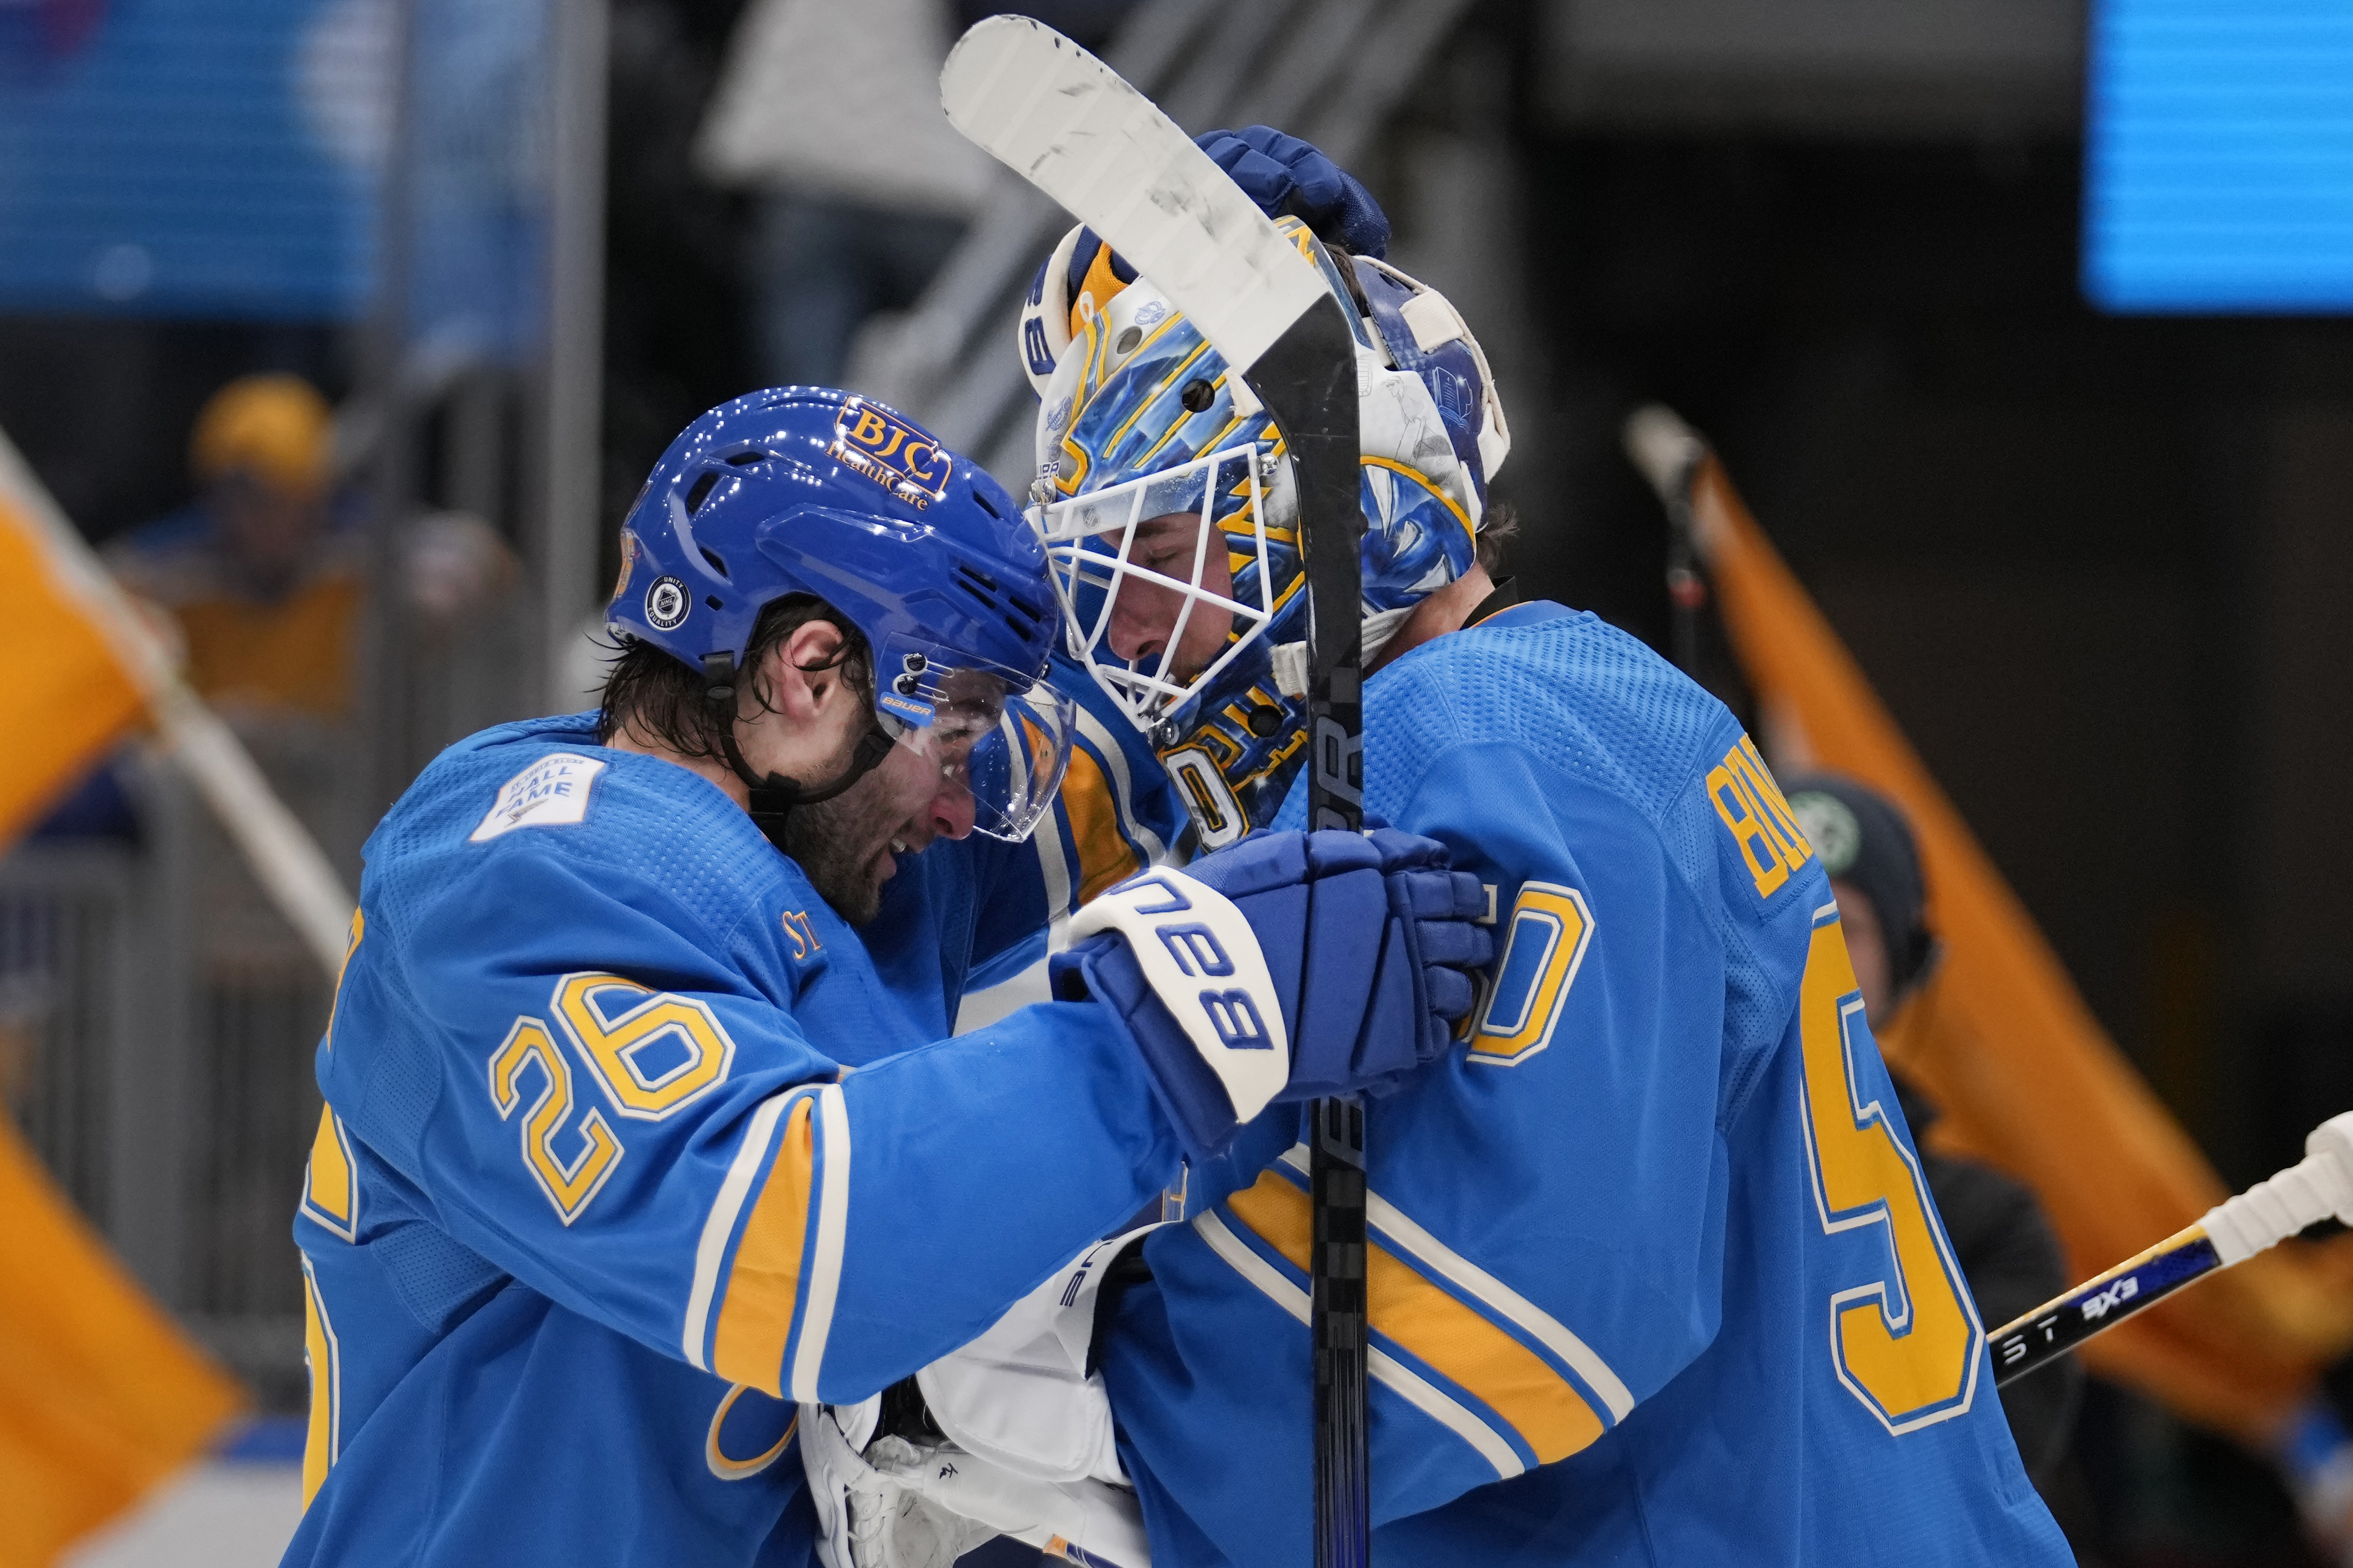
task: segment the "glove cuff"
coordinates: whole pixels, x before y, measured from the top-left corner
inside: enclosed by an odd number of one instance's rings
[[[1187,1156],[1198,1162],[1215,1158],[1231,1144],[1239,1127],[1228,1090],[1153,989],[1124,937],[1108,932],[1090,938],[1049,960],[1050,982],[1057,1000],[1094,1000],[1142,1060],[1155,1100],[1174,1127]]]

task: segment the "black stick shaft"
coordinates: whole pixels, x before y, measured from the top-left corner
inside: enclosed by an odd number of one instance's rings
[[[2004,1326],[1988,1338],[2000,1384],[2005,1384],[2040,1368],[2164,1297],[2221,1268],[2220,1258],[2201,1226],[2192,1226],[2158,1246]]]
[[[1353,335],[1336,299],[1326,296],[1296,321],[1251,368],[1249,382],[1285,438],[1298,488],[1300,532],[1310,608],[1308,818],[1312,829],[1358,830],[1362,821],[1360,453]],[[1351,1096],[1316,1100],[1310,1106],[1311,1264],[1311,1330],[1314,1357],[1315,1562],[1318,1568],[1364,1568],[1369,1560],[1368,1328],[1365,1280],[1366,1184],[1363,1105]]]
[[[1320,1099],[1311,1106],[1310,1184],[1314,1223],[1311,1320],[1314,1345],[1316,1448],[1316,1568],[1364,1568],[1369,1558],[1368,1326],[1365,1268],[1366,1239],[1363,1106],[1357,1096]]]

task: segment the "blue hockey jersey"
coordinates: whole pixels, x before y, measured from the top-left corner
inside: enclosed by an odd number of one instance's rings
[[[1864,1018],[1827,880],[1757,752],[1725,709],[1633,640],[1583,615],[1528,605],[1410,652],[1366,686],[1366,811],[1441,841],[1493,889],[1498,957],[1462,1051],[1369,1108],[1375,1558],[1391,1563],[2032,1564],[2067,1563],[2067,1547],[2024,1476],[1996,1396],[1983,1335]],[[1310,1562],[1312,1429],[1305,1267],[1311,1218],[1296,1124],[1262,1118],[1218,1165],[1192,1173],[1195,1220],[1156,1231],[1145,1245],[1152,1279],[1124,1295],[1101,1352],[1128,1469],[1139,1485],[1158,1568]]]
[[[972,1337],[1041,1277],[1156,1197],[1179,1160],[1142,1073],[1087,1003],[1031,1007],[982,1031],[944,1041],[964,987],[1027,962],[1095,859],[1134,853],[1125,790],[1094,792],[1099,816],[1018,847],[976,837],[902,858],[879,918],[860,932],[844,925],[718,788],[670,763],[596,746],[592,714],[490,730],[437,759],[374,834],[336,1004],[316,1059],[326,1100],[298,1211],[313,1390],[305,1482],[312,1495],[288,1563],[805,1563],[814,1527],[792,1438],[795,1400],[860,1400]],[[1098,725],[1088,766],[1104,771],[1123,747]]]

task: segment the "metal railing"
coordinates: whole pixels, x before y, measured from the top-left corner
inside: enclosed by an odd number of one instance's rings
[[[296,1191],[319,1105],[311,1059],[331,998],[313,961],[290,930],[255,919],[258,890],[235,886],[244,870],[188,787],[164,768],[135,767],[141,838],[25,843],[0,861],[0,1086],[33,1148],[146,1288],[248,1383],[265,1411],[299,1411],[304,1397],[299,1264],[290,1232]]]

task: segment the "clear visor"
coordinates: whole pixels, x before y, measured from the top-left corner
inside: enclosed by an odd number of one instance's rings
[[[1266,520],[1274,460],[1268,443],[1223,447],[1176,468],[1031,509],[1029,516],[1046,548],[1063,610],[1068,647],[1138,728],[1149,731],[1181,709],[1240,656],[1273,616],[1265,596],[1271,577]],[[1245,576],[1252,586],[1237,591],[1236,576]]]
[[[887,649],[887,675],[876,695],[881,724],[898,744],[923,757],[937,770],[944,791],[958,804],[969,803],[974,830],[1011,843],[1024,841],[1050,807],[1067,770],[1077,718],[1074,701],[1040,682],[1021,692],[1022,679],[991,668],[945,665],[936,653]]]

